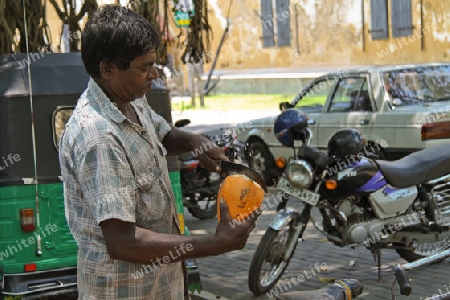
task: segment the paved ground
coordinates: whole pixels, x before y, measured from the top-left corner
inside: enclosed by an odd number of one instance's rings
[[[393,277],[393,266],[397,263],[405,263],[394,250],[382,250],[382,283],[377,282],[377,268],[372,255],[363,245],[353,249],[349,247],[340,248],[325,240],[313,227],[310,222],[305,233],[305,240],[300,242],[288,268],[283,278],[285,280],[298,275],[306,271],[311,277],[301,284],[296,286],[292,286],[292,290],[306,290],[322,288],[326,285],[320,281],[319,277],[340,279],[345,278],[356,278],[364,283],[364,293],[357,299],[391,299],[390,289]],[[250,237],[248,243],[244,249],[215,257],[202,258],[197,260],[200,269],[203,288],[207,293],[195,299],[231,299],[235,300],[254,299],[271,299],[267,295],[253,297],[247,286],[248,270],[254,252],[274,212],[274,208],[264,212],[259,218],[257,227]],[[434,294],[438,294],[440,289],[443,293],[450,289],[450,275],[449,260],[440,263],[421,270],[410,272],[411,281],[413,292],[410,297],[400,296],[396,289],[397,299],[423,299]],[[193,217],[186,211],[186,224],[192,234],[213,234],[217,223],[216,219],[205,220],[201,221]],[[326,264],[326,268],[318,274],[312,276],[311,268],[317,263]],[[301,204],[291,201],[289,205],[301,209]],[[270,193],[274,193],[275,189],[271,189]]]

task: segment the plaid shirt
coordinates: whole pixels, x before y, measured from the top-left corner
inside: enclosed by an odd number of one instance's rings
[[[166,121],[149,107],[145,98],[137,99],[131,103],[137,114],[142,125],[135,124],[128,120],[108,98],[94,80],[90,79],[87,90],[82,94],[74,111],[67,125],[60,144],[60,163],[63,175],[66,216],[69,227],[78,245],[78,283],[79,299],[127,299],[131,300],[156,299],[184,299],[184,280],[182,263],[178,262],[160,265],[149,261],[149,265],[111,259],[99,224],[103,221],[113,218],[132,223],[139,227],[162,233],[173,234],[180,234],[174,199],[165,158],[166,150],[160,142],[171,129]]]

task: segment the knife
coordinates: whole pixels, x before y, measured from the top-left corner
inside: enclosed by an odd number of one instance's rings
[[[232,174],[242,174],[246,176],[260,185],[263,190],[267,193],[267,187],[265,182],[261,175],[258,172],[251,168],[241,164],[236,163],[229,161],[220,161],[221,172],[225,177]]]

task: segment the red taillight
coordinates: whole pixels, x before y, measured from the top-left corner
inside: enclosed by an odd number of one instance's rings
[[[29,264],[25,264],[24,266],[24,270],[25,272],[29,272],[36,271],[37,270],[36,263],[31,263]]]
[[[21,209],[20,212],[20,221],[22,230],[26,232],[33,231],[37,228],[36,227],[34,211],[33,209],[28,208],[26,209]]]
[[[437,139],[450,138],[450,122],[441,122],[439,123],[432,123],[423,125],[421,129],[421,136],[422,140]]]

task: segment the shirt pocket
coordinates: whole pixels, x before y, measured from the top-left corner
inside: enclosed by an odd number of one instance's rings
[[[147,228],[161,220],[170,210],[168,203],[169,200],[163,192],[161,188],[162,182],[162,172],[157,169],[146,173],[140,174],[136,179],[137,183],[138,201],[136,216],[136,225],[145,228]]]
[[[136,177],[136,187],[137,185],[138,192],[146,192],[153,189],[157,184],[158,181],[161,176],[161,171],[155,168],[152,170],[150,170],[146,172],[142,172],[138,175]]]

